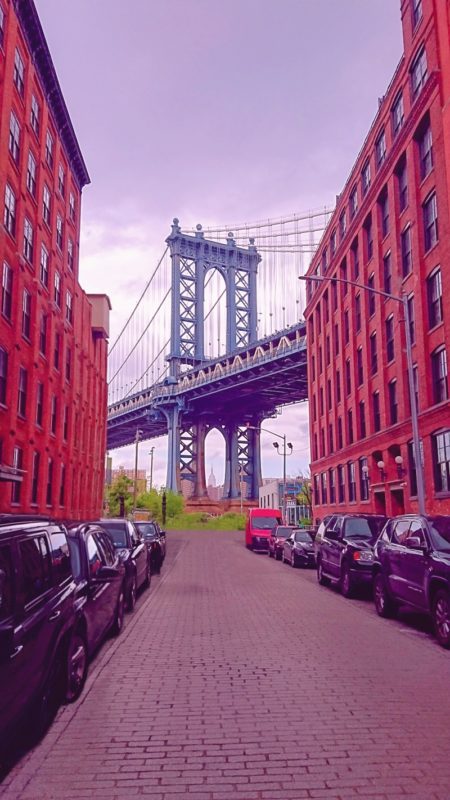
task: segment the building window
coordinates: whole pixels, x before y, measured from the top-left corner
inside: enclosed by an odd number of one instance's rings
[[[18,471],[22,471],[23,461],[23,450],[19,447],[15,446],[13,450],[13,468]],[[11,498],[11,502],[17,504],[20,502],[21,490],[21,482],[13,482],[12,485]]]
[[[389,213],[389,200],[387,190],[385,190],[382,194],[379,199],[379,204],[381,220],[381,229],[382,237],[384,238],[388,235],[389,231],[390,224]]]
[[[46,505],[49,506],[52,504],[52,497],[53,475],[53,460],[49,457],[48,462],[47,478],[46,497]]]
[[[346,392],[348,396],[351,394],[351,366],[350,359],[348,359],[347,358],[345,368],[346,366]]]
[[[320,487],[319,481],[319,477],[318,475],[314,475],[314,493],[315,503],[316,505],[320,504],[320,500],[319,485]]]
[[[56,221],[56,243],[61,252],[63,248],[63,222],[62,218],[58,213]]]
[[[4,348],[0,347],[0,405],[6,405],[7,376],[8,368],[8,354]]]
[[[321,261],[322,265],[322,275],[326,274],[328,267],[328,255],[327,248],[325,247],[322,253]]]
[[[422,18],[422,0],[412,0],[412,9],[413,29],[415,29]]]
[[[406,157],[403,157],[397,167],[396,174],[398,192],[399,202],[399,209],[400,213],[404,211],[408,204],[408,185],[407,166]]]
[[[323,415],[324,411],[324,403],[323,388],[320,388],[319,393],[319,411],[321,416]]]
[[[397,382],[395,378],[394,380],[390,381],[388,385],[389,404],[390,418],[390,424],[396,424],[398,420],[398,413],[397,390]]]
[[[425,48],[423,46],[414,60],[410,70],[411,80],[411,85],[413,100],[417,97],[424,85],[427,79],[427,61]]]
[[[409,331],[411,345],[415,343],[415,318],[414,299],[414,295],[410,295],[407,299],[408,312],[409,322]]]
[[[429,325],[430,329],[441,323],[443,319],[442,288],[442,280],[440,267],[438,267],[427,277],[427,287],[428,307]]]
[[[432,369],[433,393],[433,402],[436,404],[448,399],[447,356],[445,346],[437,348],[431,355]]]
[[[360,501],[367,501],[369,498],[369,485],[368,468],[367,457],[359,458],[359,468],[360,490]]]
[[[329,304],[328,295],[328,291],[327,289],[324,293],[323,298],[323,306],[324,320],[326,324],[329,320]]]
[[[71,350],[68,346],[66,350],[65,371],[65,378],[67,382],[70,382],[71,378],[72,364],[72,352]]]
[[[438,241],[438,224],[437,203],[436,194],[433,192],[426,200],[422,206],[423,210],[424,237],[425,245],[425,252],[431,249]]]
[[[73,244],[72,240],[69,237],[68,242],[68,265],[69,269],[73,272],[74,263],[74,259]]]
[[[54,281],[54,302],[60,309],[61,305],[61,277],[59,272],[55,270]]]
[[[349,498],[349,502],[356,502],[356,487],[355,470],[355,466],[354,462],[349,462],[347,466],[348,472],[348,478]]]
[[[338,296],[337,285],[336,281],[332,280],[331,284],[332,306],[333,311],[337,311],[338,301]]]
[[[334,351],[336,356],[339,355],[340,350],[339,343],[339,327],[337,323],[334,326]]]
[[[62,197],[66,196],[65,195],[65,172],[63,167],[62,164],[59,164],[58,169],[58,189]]]
[[[31,294],[24,288],[22,296],[22,334],[26,339],[30,340],[31,322]]]
[[[343,432],[342,419],[343,418],[339,417],[337,423],[337,445],[338,449],[342,449],[343,447]]]
[[[40,106],[35,96],[33,94],[31,100],[31,104],[30,121],[31,127],[36,135],[39,136],[40,128]]]
[[[383,289],[387,294],[391,294],[392,286],[392,278],[391,259],[391,255],[389,251],[383,258],[383,276],[384,282]]]
[[[323,458],[326,454],[325,445],[325,435],[323,427],[320,432],[321,455]]]
[[[336,500],[335,477],[335,470],[333,469],[329,469],[329,490],[330,504],[334,504]]]
[[[350,219],[352,219],[356,216],[358,209],[358,197],[357,186],[355,185],[352,190],[350,197],[349,203],[350,215]]]
[[[329,365],[331,361],[331,355],[330,338],[328,335],[326,338],[326,364]]]
[[[340,373],[338,369],[336,372],[336,399],[337,403],[341,403],[341,390]]]
[[[381,167],[385,160],[386,156],[386,142],[385,133],[383,129],[376,140],[375,145],[375,157],[377,169]]]
[[[418,368],[416,363],[413,367],[413,387],[416,405],[416,409],[419,410],[419,397],[418,374]],[[411,408],[410,406],[410,410],[411,412]]]
[[[61,343],[61,337],[60,333],[56,332],[55,334],[54,349],[54,365],[55,369],[59,370],[60,366]]]
[[[353,413],[351,409],[347,411],[347,417],[348,439],[348,444],[352,444],[354,440],[353,423]]]
[[[450,430],[446,430],[432,436],[432,441],[434,454],[435,474],[435,490],[438,492],[450,492]]]
[[[347,223],[346,222],[346,215],[345,208],[341,213],[339,217],[339,226],[340,242],[341,240],[341,243],[345,236],[346,232]]]
[[[40,460],[40,456],[39,452],[35,451],[33,455],[32,477],[31,496],[31,504],[37,504],[38,500],[39,474]]]
[[[413,443],[411,440],[408,444],[408,459],[409,467],[410,489],[410,496],[417,496],[417,483],[416,462],[414,448]],[[423,444],[421,439],[419,444],[420,452],[420,457],[423,466]],[[435,465],[436,465],[436,459],[432,458]],[[433,442],[433,436],[432,439]]]
[[[428,120],[426,127],[421,130],[418,139],[420,174],[421,180],[424,180],[430,173],[433,167],[433,160],[432,133],[430,124]]]
[[[365,405],[364,401],[359,401],[359,418],[360,438],[363,439],[366,437],[366,432],[365,409]]]
[[[312,380],[314,381],[316,377],[315,364],[315,358],[314,354],[311,358],[311,366]]]
[[[328,409],[331,409],[333,404],[332,401],[332,386],[331,381],[329,378],[327,381],[327,397]]]
[[[62,464],[61,467],[60,488],[59,503],[60,506],[64,506],[65,502],[65,494],[66,472],[66,468],[64,464]]]
[[[30,150],[28,154],[27,172],[26,181],[28,190],[34,199],[36,196],[36,162],[33,155]]]
[[[380,399],[379,392],[377,391],[372,394],[373,424],[374,422],[374,432],[380,432],[381,428]]]
[[[57,414],[57,399],[55,395],[52,395],[51,404],[50,427],[51,432],[54,436],[56,434]]]
[[[333,425],[329,424],[328,428],[329,446],[329,452],[332,453],[334,452],[334,442],[333,429]]]
[[[395,354],[394,339],[394,319],[392,314],[386,320],[385,324],[386,334],[386,351],[387,363],[391,362],[394,358]]]
[[[357,280],[359,276],[359,255],[358,242],[356,238],[352,245],[351,251],[352,257],[352,276],[353,280]]]
[[[16,224],[16,199],[14,193],[9,184],[6,184],[5,193],[4,223],[4,226],[8,233],[13,237],[15,236]]]
[[[370,368],[372,376],[376,374],[378,369],[377,352],[377,335],[375,331],[370,335]]]
[[[411,228],[408,224],[408,226],[401,234],[401,254],[402,274],[403,279],[412,272],[412,253],[411,232]]]
[[[13,277],[12,270],[6,262],[3,262],[2,281],[2,287],[1,310],[4,317],[10,321],[11,321],[12,309],[12,285]]]
[[[403,125],[404,119],[404,109],[403,96],[401,91],[397,96],[393,104],[391,112],[392,128],[393,137],[395,138],[399,132]]]
[[[34,233],[32,225],[28,218],[25,218],[24,223],[23,255],[27,261],[31,264],[33,263],[34,249],[33,240],[34,242]]]
[[[72,221],[75,221],[76,206],[74,193],[70,192],[69,197],[69,216]]]
[[[323,505],[327,504],[327,477],[326,473],[322,473],[320,477],[321,477],[321,502]]]
[[[11,110],[10,120],[9,135],[9,141],[8,145],[9,151],[16,165],[19,163],[20,153],[20,126],[16,116]]]
[[[367,160],[364,165],[362,169],[361,176],[361,184],[363,198],[367,193],[371,184],[371,173],[370,162],[371,161]]]
[[[48,129],[46,134],[45,153],[45,160],[50,169],[53,169],[54,157],[53,153],[54,147],[54,140],[51,133]]]
[[[40,272],[40,281],[42,285],[46,288],[48,288],[49,278],[49,255],[45,245],[41,244]]]
[[[344,340],[345,344],[349,344],[349,328],[350,330],[349,321],[349,312],[346,310],[344,313]]]
[[[40,318],[39,339],[39,350],[42,355],[46,356],[47,346],[47,317],[45,313],[42,313]]]
[[[51,223],[51,195],[48,186],[44,183],[43,192],[43,219],[46,224],[50,227]]]
[[[372,217],[370,214],[365,221],[364,226],[364,234],[366,254],[366,260],[369,262],[373,255],[373,234]]]
[[[313,412],[313,421],[316,421],[317,419],[317,404],[316,397],[314,394],[312,398]]]
[[[342,295],[346,297],[348,290],[348,285],[346,282],[348,277],[347,272],[347,263],[345,257],[340,266],[340,277],[343,282],[341,283],[342,289]]]
[[[319,373],[321,374],[323,370],[322,348],[323,347],[319,347],[318,356],[318,361]]]
[[[36,424],[42,428],[43,416],[43,408],[44,390],[44,386],[42,382],[38,382],[36,392]]]
[[[345,482],[344,465],[338,465],[337,469],[338,477],[338,503],[345,503]]]
[[[20,52],[16,47],[14,60],[13,81],[19,94],[22,98],[24,95],[24,78],[25,70],[23,61]]]
[[[21,367],[19,369],[18,394],[18,413],[23,419],[26,414],[27,390],[27,372],[25,368]]]
[[[359,293],[355,298],[355,322],[356,332],[359,332],[361,329],[361,297]]]
[[[364,381],[363,364],[363,356],[362,347],[359,347],[357,351],[357,376],[358,386],[362,385]]]
[[[368,291],[368,305],[369,317],[371,317],[375,314],[376,306],[376,294],[372,291]],[[375,278],[373,272],[368,279],[368,284],[369,289],[374,289],[375,283]]]
[[[63,421],[63,438],[66,442],[68,438],[69,411],[68,406],[66,405],[64,406]]]

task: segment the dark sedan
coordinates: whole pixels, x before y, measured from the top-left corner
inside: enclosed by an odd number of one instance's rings
[[[273,557],[277,560],[281,560],[282,556],[284,542],[292,533],[294,529],[294,526],[289,526],[277,525],[271,533],[268,539],[268,553],[269,557]]]
[[[435,635],[440,645],[450,649],[450,516],[427,516],[406,515],[388,520],[375,546],[374,583],[374,599],[377,612],[382,617],[392,616],[400,605],[410,606],[431,616],[433,623]]]
[[[125,594],[127,610],[132,611],[135,605],[138,590],[142,587],[147,588],[150,584],[150,563],[148,555],[148,550],[143,537],[132,521],[121,518],[105,518],[95,522],[107,533],[125,568]]]
[[[139,521],[135,523],[137,529],[143,536],[147,546],[149,553],[151,572],[156,574],[160,572],[166,553],[166,533],[162,530],[157,522],[153,521]]]
[[[283,562],[290,563],[292,567],[303,566],[301,567],[315,566],[314,544],[312,536],[308,531],[300,529],[294,529],[291,534],[284,542],[282,556]]]
[[[99,526],[82,523],[68,527],[68,539],[73,574],[77,584],[77,611],[83,621],[83,628],[90,656],[111,629],[116,636],[121,632],[123,625],[125,589],[125,569],[109,538]]]

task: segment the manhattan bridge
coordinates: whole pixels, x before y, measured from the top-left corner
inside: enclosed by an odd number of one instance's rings
[[[107,448],[111,451],[140,439],[151,439],[168,433],[167,488],[180,492],[182,479],[192,482],[192,498],[206,497],[205,438],[212,428],[220,430],[225,442],[225,468],[224,501],[239,497],[239,481],[245,481],[247,499],[257,499],[261,481],[260,428],[264,419],[275,415],[279,407],[307,399],[305,304],[305,284],[297,278],[305,273],[332,212],[326,209],[253,223],[202,229],[202,225],[183,231],[175,218],[165,248],[109,352]]]

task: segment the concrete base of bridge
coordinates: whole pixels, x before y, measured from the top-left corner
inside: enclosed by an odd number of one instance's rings
[[[201,498],[191,498],[186,501],[185,510],[189,513],[198,512],[207,513],[215,515],[220,515],[229,512],[239,514],[241,510],[241,503],[239,498],[227,499],[223,499],[215,501],[207,497]],[[258,507],[258,501],[243,500],[242,507],[244,514],[249,508]]]

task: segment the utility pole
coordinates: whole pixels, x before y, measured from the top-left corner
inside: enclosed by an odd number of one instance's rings
[[[137,491],[137,485],[138,463],[138,447],[140,439],[140,435],[144,432],[138,428],[136,429],[135,444],[135,459],[134,476],[133,499],[133,511],[136,507]]]
[[[153,445],[149,453],[150,455],[150,472],[149,489],[150,493],[152,491],[153,479],[153,460],[155,447]]]

